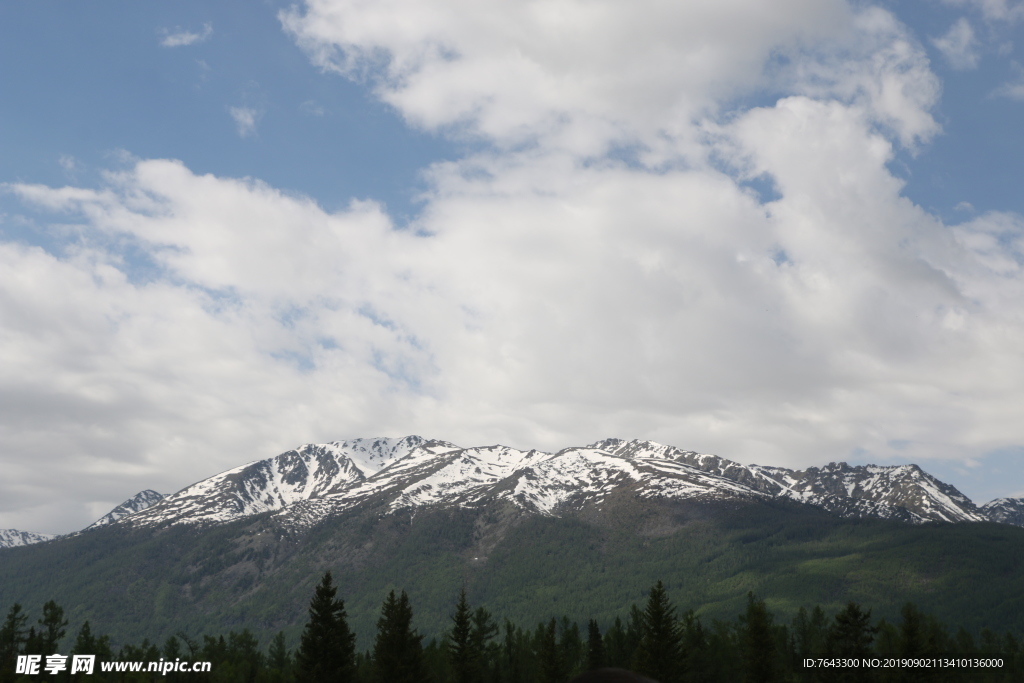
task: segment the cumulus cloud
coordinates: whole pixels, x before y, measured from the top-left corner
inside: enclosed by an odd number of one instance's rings
[[[932,39],[932,44],[939,50],[954,69],[963,70],[968,70],[976,68],[979,62],[980,56],[978,52],[978,42],[975,37],[974,31],[969,21],[965,18],[960,18],[953,24],[948,32],[941,37]]]
[[[255,134],[257,126],[261,113],[258,109],[243,106],[239,107],[229,107],[229,112],[236,125],[239,136],[244,138]]]
[[[335,213],[254,180],[199,175],[174,160],[138,160],[97,187],[7,186],[22,201],[75,228],[60,252],[0,242],[0,333],[3,415],[16,429],[0,430],[0,456],[13,475],[0,483],[0,525],[55,530],[17,517],[41,492],[107,477],[95,496],[116,502],[146,486],[170,490],[228,467],[305,442],[369,435],[419,433],[465,443],[557,448],[610,436],[649,438],[747,461],[800,467],[844,458],[963,459],[1024,442],[1020,420],[1024,330],[1024,218],[992,212],[948,226],[907,200],[889,166],[897,148],[918,146],[939,130],[931,114],[939,89],[922,48],[888,12],[831,2],[668,4],[581,3],[331,2],[316,0],[281,19],[319,67],[364,80],[413,125],[482,142],[464,157],[426,168],[422,213],[408,226],[397,228],[380,205],[364,200]],[[84,519],[100,503],[76,494],[31,511],[39,519]],[[777,196],[766,202],[748,187],[753,178],[768,179]],[[772,105],[736,105],[767,88],[780,93]],[[61,465],[42,473],[24,464],[27,452]],[[625,145],[636,155],[609,154]]]
[[[390,0],[369,4],[311,0],[302,8],[282,12],[281,21],[321,68],[372,82],[379,97],[396,107],[413,125],[481,137],[507,148],[531,143],[560,147],[575,153],[600,154],[613,144],[637,144],[678,154],[688,146],[691,120],[717,110],[729,99],[773,87],[792,88],[795,76],[803,78],[803,86],[859,99],[888,123],[899,126],[906,140],[935,131],[927,111],[938,92],[924,59],[889,13],[875,8],[857,12],[840,0],[787,0],[769,5],[739,0],[694,6],[649,0],[628,6],[609,1],[532,4],[502,1],[478,9],[458,0]],[[795,68],[771,69],[782,58]]]
[[[208,40],[213,35],[213,28],[211,23],[205,23],[201,31],[197,32],[186,30],[177,29],[173,32],[167,29],[162,29],[160,33],[164,36],[159,43],[164,47],[180,47],[190,45]]]

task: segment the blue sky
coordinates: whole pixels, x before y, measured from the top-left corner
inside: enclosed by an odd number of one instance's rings
[[[98,13],[94,7],[44,2],[5,4],[2,11],[4,39],[0,54],[6,67],[0,79],[4,95],[2,176],[7,181],[47,183],[95,182],[98,171],[116,166],[121,150],[140,158],[182,159],[195,172],[237,177],[253,176],[280,188],[313,196],[329,210],[344,205],[353,197],[373,197],[402,214],[414,210],[418,171],[431,162],[453,154],[453,145],[439,136],[411,130],[392,109],[375,100],[364,87],[343,78],[320,73],[282,29],[276,14],[286,3],[113,3]],[[242,136],[231,109],[252,111],[257,123]],[[161,44],[173,34],[194,34],[194,42],[168,47]]]
[[[731,0],[711,9],[654,2],[623,16],[613,2],[491,3],[311,0],[291,3],[5,3],[0,14],[0,348],[9,362],[0,381],[1,526],[55,533],[79,528],[144,487],[170,492],[229,467],[311,441],[415,433],[462,443],[558,449],[611,436],[647,438],[750,462],[801,467],[833,461],[920,464],[980,502],[1023,493],[1024,295],[1024,8],[1001,0],[924,0],[875,4],[834,0],[783,0],[769,12],[752,0]]]

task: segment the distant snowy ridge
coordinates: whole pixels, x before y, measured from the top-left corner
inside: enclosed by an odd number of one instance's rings
[[[400,438],[361,439],[323,444],[307,444],[269,459],[252,462],[224,472],[197,483],[165,498],[150,509],[131,516],[132,524],[145,526],[173,520],[191,523],[217,523],[284,508],[304,500],[323,497],[346,490],[416,449],[429,453],[458,449],[452,444],[428,441],[418,436]]]
[[[148,489],[140,492],[115,508],[88,527],[86,529],[91,529],[111,524],[124,517],[144,510],[161,501],[165,496],[153,490]]]
[[[1024,499],[1018,498],[999,498],[988,503],[982,506],[982,510],[991,521],[1016,525],[1019,526],[1024,526]]]
[[[28,532],[11,529],[0,529],[0,548],[7,548],[33,544],[54,539],[56,535]]]
[[[751,500],[788,499],[819,507],[843,517],[882,518],[914,523],[996,521],[1024,526],[1024,502],[1013,498],[995,507],[996,501],[980,509],[957,489],[932,477],[915,465],[890,466],[851,466],[841,462],[799,471],[738,463],[717,456],[686,451],[648,441],[610,439],[553,453],[518,450],[502,446],[463,448],[448,442],[411,436],[399,439],[378,438],[305,445],[269,459],[252,462],[214,476],[164,498],[151,507],[122,518],[121,522],[144,527],[166,524],[218,524],[269,511],[291,527],[306,528],[327,517],[371,501],[385,504],[389,511],[427,506],[472,506],[503,500],[532,513],[553,515],[597,504],[613,494],[652,498],[711,500]]]

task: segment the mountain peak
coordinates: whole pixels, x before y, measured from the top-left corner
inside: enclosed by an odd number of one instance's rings
[[[0,548],[7,548],[33,544],[54,539],[56,535],[21,531],[13,529],[0,529]]]
[[[86,528],[88,529],[102,527],[113,523],[124,517],[144,510],[160,502],[166,496],[150,489],[145,489],[116,507],[108,513]]]

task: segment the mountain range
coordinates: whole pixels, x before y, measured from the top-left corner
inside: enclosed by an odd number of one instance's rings
[[[780,618],[790,619],[800,606],[839,610],[851,599],[892,620],[909,600],[951,624],[1024,632],[1024,500],[1004,498],[982,506],[915,466],[851,466],[841,462],[799,470],[751,465],[647,441],[610,439],[553,453],[496,446],[465,448],[449,442],[413,436],[310,444],[212,476],[168,496],[145,490],[82,531],[48,540],[15,532],[3,535],[23,547],[0,549],[0,605],[40,606],[50,599],[66,606],[72,623],[90,622],[122,643],[145,636],[158,643],[175,633],[221,633],[246,627],[263,640],[282,630],[294,641],[301,630],[315,583],[330,569],[343,595],[353,629],[364,638],[373,633],[383,598],[392,590],[408,590],[422,634],[442,634],[460,590],[495,614],[529,627],[555,614],[607,624],[625,615],[655,581],[662,580],[682,609],[693,608],[707,623],[742,612],[748,591],[765,597]]]
[[[916,465],[884,466],[851,466],[843,462],[800,470],[737,463],[718,456],[687,451],[649,441],[608,439],[551,453],[498,446],[464,448],[449,442],[409,436],[311,444],[217,474],[168,496],[146,489],[117,507],[83,531],[115,524],[144,528],[183,524],[206,526],[269,512],[282,526],[298,532],[365,503],[382,504],[389,511],[441,506],[473,507],[504,501],[529,514],[557,516],[592,505],[599,509],[602,500],[614,492],[627,491],[638,498],[704,501],[748,501],[786,499],[818,508],[843,518],[876,518],[916,524],[990,521],[1024,527],[1024,499],[1000,498],[979,507],[951,485],[939,481]],[[0,529],[0,548],[49,541],[55,536]]]

